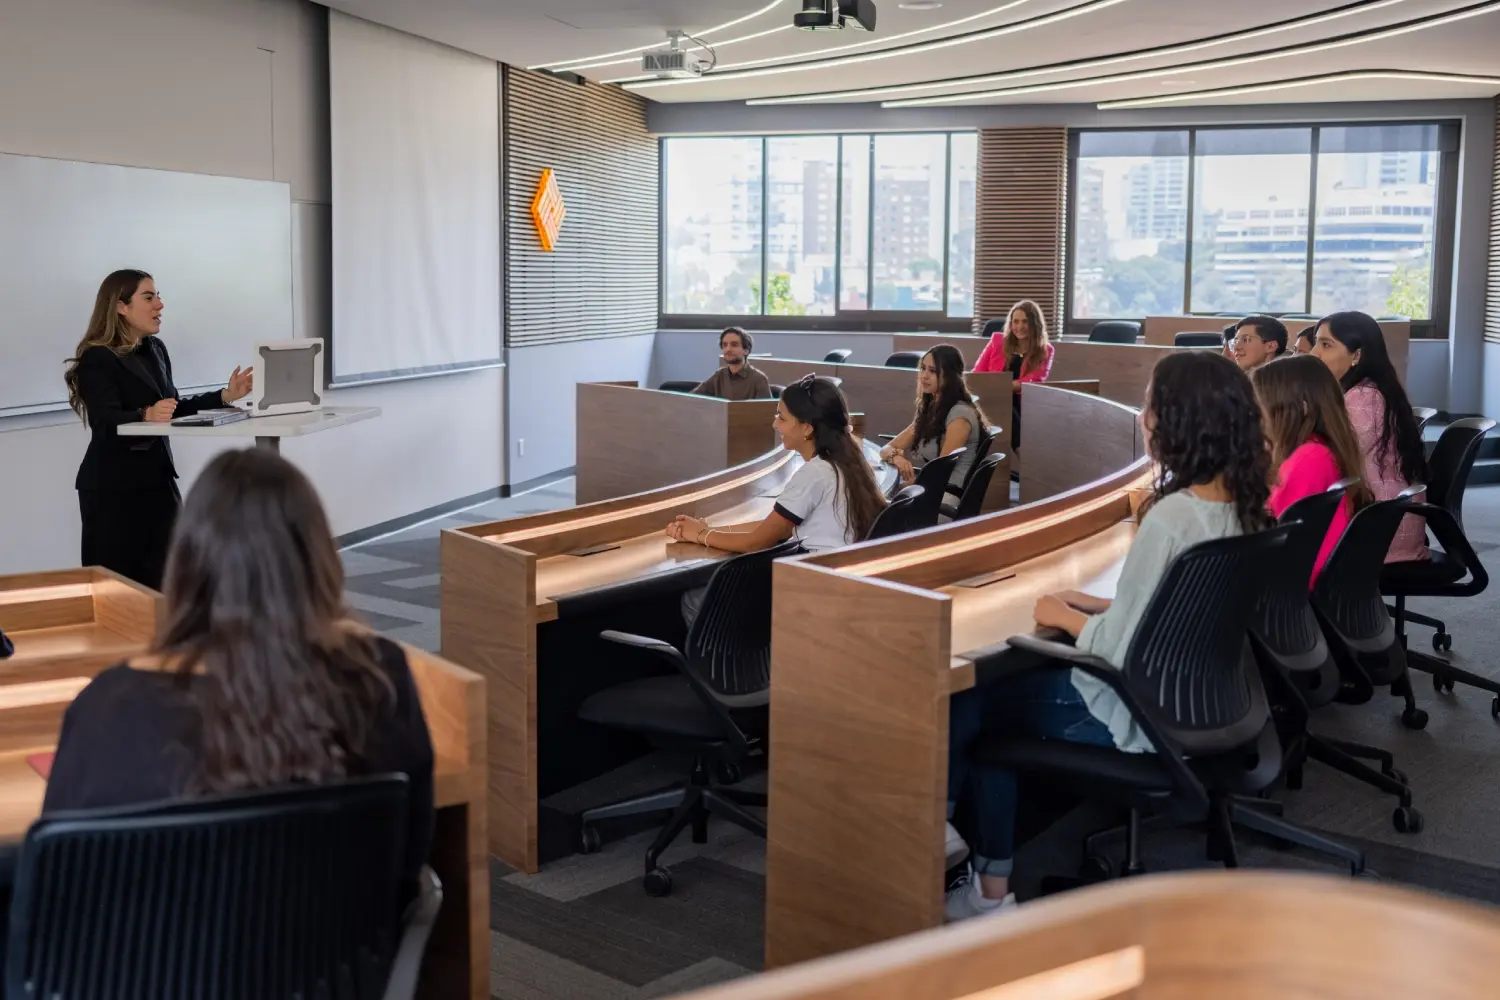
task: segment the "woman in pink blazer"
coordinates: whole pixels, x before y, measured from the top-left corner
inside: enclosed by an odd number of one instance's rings
[[[1003,331],[993,334],[973,368],[974,372],[990,372],[1009,371],[1013,379],[1013,423],[1011,439],[1012,448],[1018,447],[1020,434],[1020,396],[1022,384],[1030,382],[1045,382],[1050,374],[1055,351],[1049,341],[1046,323],[1039,306],[1033,300],[1022,300],[1014,305],[1009,314]]]

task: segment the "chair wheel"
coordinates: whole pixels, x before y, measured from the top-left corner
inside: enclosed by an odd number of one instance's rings
[[[1434,651],[1439,652],[1451,651],[1452,639],[1451,635],[1445,632],[1435,632],[1432,638],[1432,644]]]
[[[1419,708],[1403,710],[1401,717],[1402,724],[1409,729],[1422,730],[1426,728],[1429,720],[1428,712]]]
[[[1409,781],[1407,775],[1400,769],[1393,766],[1388,768],[1384,768],[1382,772],[1385,776],[1398,782],[1404,785],[1409,785]]]
[[[598,831],[594,826],[586,824],[581,827],[579,842],[580,853],[587,855],[598,853],[602,848],[602,840]]]
[[[671,874],[666,868],[658,867],[646,873],[643,880],[643,886],[647,894],[653,897],[659,898],[667,896],[671,893],[673,887]]]
[[[1113,863],[1108,857],[1103,855],[1094,854],[1086,857],[1081,864],[1079,870],[1079,877],[1086,881],[1105,881],[1114,877],[1115,867]]]
[[[1424,817],[1416,808],[1409,806],[1399,806],[1393,812],[1393,825],[1397,832],[1412,834],[1420,833],[1425,824]]]
[[[1434,674],[1432,680],[1434,691],[1439,694],[1452,693],[1455,687],[1455,683],[1452,679],[1441,674]]]
[[[1492,718],[1500,719],[1500,696],[1497,696],[1492,702],[1491,708]]]
[[[743,780],[743,772],[738,764],[730,761],[719,761],[715,767],[715,775],[720,785],[734,785]]]

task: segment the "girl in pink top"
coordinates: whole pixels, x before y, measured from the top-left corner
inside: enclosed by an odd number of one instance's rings
[[[1049,376],[1055,351],[1049,341],[1046,324],[1039,306],[1031,300],[1022,300],[1012,308],[1003,331],[993,334],[972,370],[976,372],[1002,372],[1011,369],[1017,390],[1020,384],[1031,382],[1045,382]]]
[[[1390,500],[1412,484],[1425,484],[1428,472],[1424,449],[1411,405],[1390,360],[1379,324],[1367,314],[1352,311],[1332,314],[1319,322],[1312,354],[1325,363],[1345,389],[1345,401],[1364,459],[1364,478],[1376,500]],[[1408,514],[1402,521],[1386,557],[1387,563],[1429,559],[1424,519]],[[1416,502],[1425,501],[1425,493],[1417,495]]]
[[[1323,492],[1342,479],[1362,476],[1364,465],[1357,438],[1348,416],[1341,387],[1326,366],[1311,356],[1289,356],[1267,363],[1254,371],[1252,379],[1262,413],[1274,471],[1269,507],[1278,518],[1298,500]],[[1311,589],[1347,526],[1353,511],[1369,502],[1371,493],[1361,480],[1348,490],[1320,547],[1309,583]]]

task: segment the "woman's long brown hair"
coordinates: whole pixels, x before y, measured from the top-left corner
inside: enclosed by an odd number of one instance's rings
[[[1360,477],[1360,481],[1347,492],[1356,511],[1373,499],[1369,486],[1363,481],[1364,467],[1363,455],[1348,415],[1342,387],[1324,363],[1313,355],[1290,355],[1275,359],[1254,371],[1252,381],[1264,418],[1266,436],[1271,449],[1273,468],[1278,471],[1294,451],[1316,435],[1331,450],[1342,477]]]
[[[964,375],[964,359],[956,347],[942,343],[932,348],[922,359],[932,358],[938,377],[938,392],[928,395],[918,390],[914,422],[915,432],[914,445],[919,446],[927,440],[936,439],[940,448],[946,432],[947,415],[955,404],[964,403],[973,406],[979,421],[978,430],[981,436],[989,430],[989,423],[968,389]]]
[[[350,629],[343,599],[343,572],[326,517],[312,485],[294,466],[263,449],[221,453],[205,469],[181,508],[165,573],[165,616],[154,652],[175,667],[177,680],[194,706],[202,757],[188,790],[201,793],[324,782],[356,773],[378,715],[394,706],[393,684],[380,665],[374,639]]]
[[[143,281],[152,280],[151,275],[143,271],[132,269],[122,269],[111,273],[103,280],[96,294],[96,301],[85,334],[76,347],[73,357],[64,362],[67,366],[64,377],[68,390],[70,407],[83,419],[87,419],[85,405],[79,393],[77,365],[84,353],[95,346],[107,347],[118,356],[127,355],[136,345],[138,339],[120,314],[117,306],[122,303],[129,304]]]
[[[848,525],[853,531],[856,541],[863,540],[886,503],[878,487],[872,470],[850,428],[850,417],[847,403],[838,387],[823,377],[809,376],[783,390],[781,400],[789,413],[799,421],[814,427],[815,454],[831,464],[835,471]]]
[[[1046,359],[1046,351],[1049,341],[1046,323],[1039,305],[1031,300],[1021,300],[1016,303],[1007,315],[1005,327],[1004,348],[1008,357],[1020,353],[1018,340],[1011,330],[1012,319],[1016,311],[1020,310],[1027,316],[1031,330],[1030,347],[1024,358],[1025,367],[1034,369],[1044,364]]]

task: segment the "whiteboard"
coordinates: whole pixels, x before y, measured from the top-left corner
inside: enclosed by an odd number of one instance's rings
[[[291,199],[288,184],[4,154],[0,156],[0,330],[0,416],[53,409],[67,402],[63,362],[72,355],[87,326],[100,281],[114,269],[137,268],[153,275],[164,304],[161,334],[170,351],[178,390],[223,385],[234,366],[253,364],[256,342],[293,338]]]

